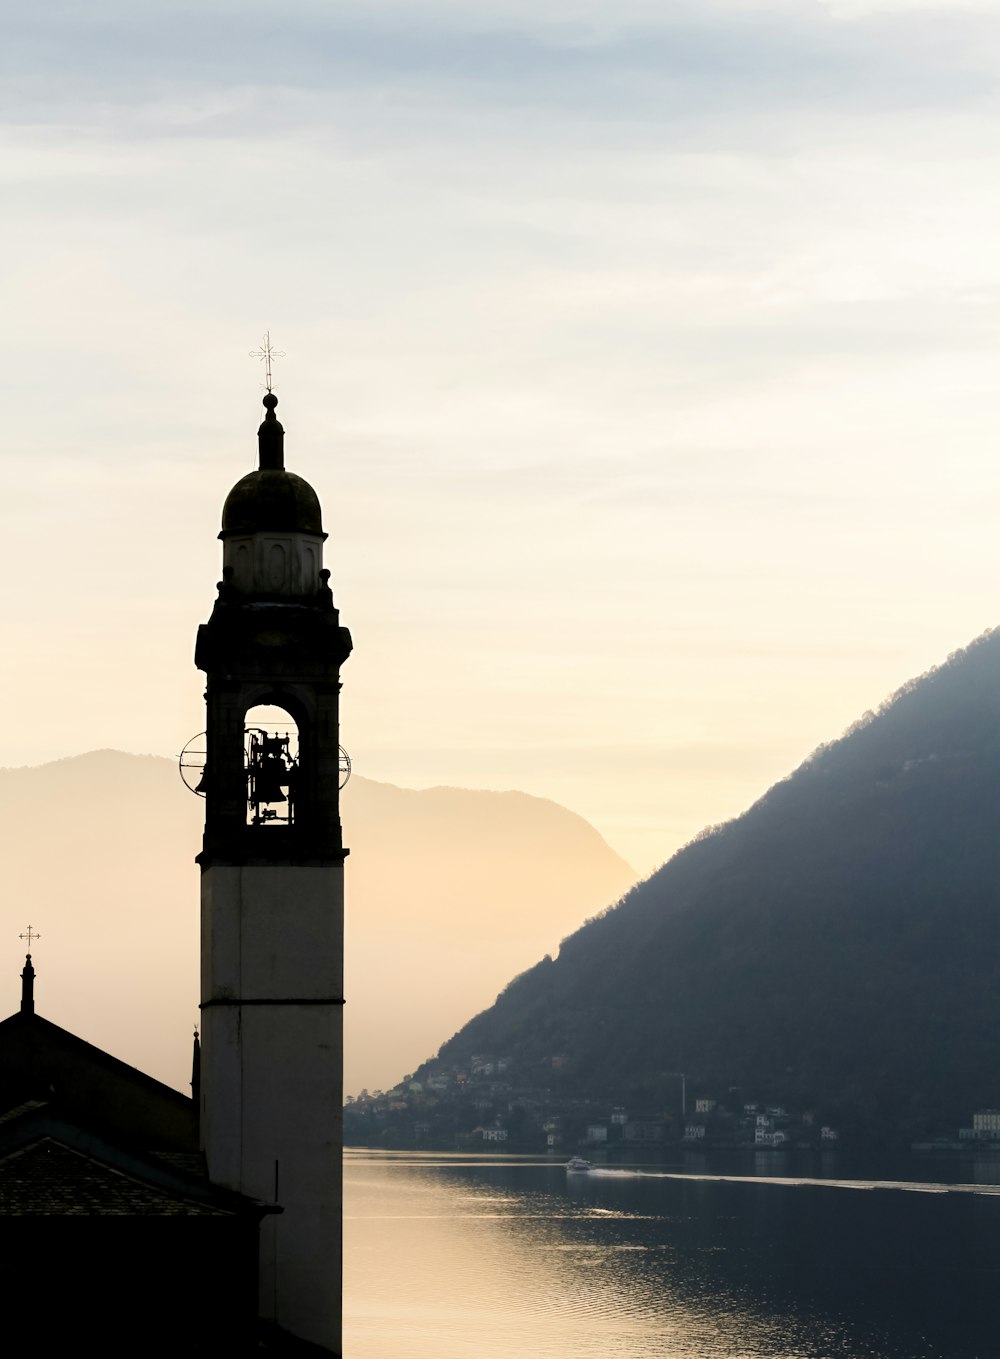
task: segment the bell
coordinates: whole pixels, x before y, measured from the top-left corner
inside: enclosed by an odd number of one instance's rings
[[[207,763],[202,769],[201,775],[198,782],[193,791],[200,794],[206,794],[209,786]]]
[[[280,759],[270,758],[262,761],[254,776],[254,802],[259,803],[280,803],[288,801],[281,785],[287,784],[287,773]]]

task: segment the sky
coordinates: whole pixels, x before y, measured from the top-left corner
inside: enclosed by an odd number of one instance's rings
[[[1000,397],[1000,3],[821,0],[341,0],[44,3],[8,15],[0,61],[2,478],[0,557],[5,655],[0,765],[31,764],[99,747],[171,755],[204,725],[193,632],[210,611],[220,570],[219,513],[228,487],[253,465],[263,372],[251,355],[266,328],[285,355],[274,367],[289,466],[312,481],[324,504],[333,590],[356,645],[343,677],[343,739],[359,773],[408,787],[517,788],[572,807],[644,875],[705,826],[726,820],[887,694],[999,620]]]

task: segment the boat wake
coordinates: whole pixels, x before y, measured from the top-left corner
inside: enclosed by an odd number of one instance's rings
[[[867,1191],[889,1191],[934,1194],[950,1194],[954,1193],[990,1196],[1000,1195],[1000,1184],[943,1183],[912,1181],[861,1179],[856,1180],[848,1179],[695,1173],[660,1171],[595,1169],[591,1175],[630,1175],[641,1178],[652,1178],[682,1181],[701,1181],[718,1183],[765,1184],[788,1187],[828,1188]]]

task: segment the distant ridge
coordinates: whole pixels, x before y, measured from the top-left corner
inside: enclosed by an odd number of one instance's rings
[[[863,717],[839,740],[823,746],[735,821],[706,831],[621,901],[564,940],[555,961],[547,958],[511,982],[494,1005],[465,1026],[440,1051],[444,1063],[465,1063],[474,1052],[509,1056],[519,1079],[652,1109],[677,1085],[665,1073],[681,1071],[710,1091],[739,1086],[746,1097],[793,1100],[887,1135],[916,1135],[967,1122],[973,1107],[1000,1106],[1000,632],[993,629]]]
[[[620,896],[635,875],[585,820],[555,803],[521,793],[452,789],[408,790],[354,776],[345,791],[342,812],[347,840],[346,1085],[348,1091],[394,1083],[519,970],[592,911]],[[39,1014],[182,1090],[189,1080],[191,1031],[198,1018],[199,849],[204,803],[182,787],[174,759],[101,750],[33,766],[0,769],[0,818],[4,827],[2,918],[7,950],[0,957],[0,1019],[18,1006],[23,949],[17,937],[29,922],[42,933],[35,954]]]

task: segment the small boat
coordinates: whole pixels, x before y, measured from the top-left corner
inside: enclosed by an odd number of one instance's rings
[[[565,1170],[569,1173],[585,1173],[590,1172],[593,1168],[591,1163],[580,1156],[574,1155],[566,1164]]]

